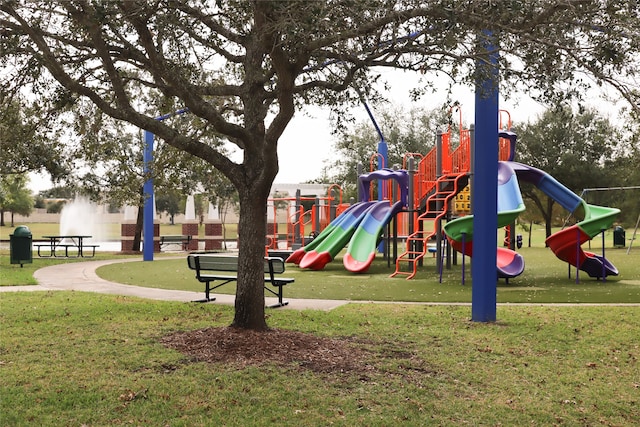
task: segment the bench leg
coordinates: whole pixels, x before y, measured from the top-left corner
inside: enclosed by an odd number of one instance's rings
[[[83,246],[82,250],[81,255],[83,258],[91,258],[95,257],[96,248],[97,247],[92,245],[90,246]],[[93,251],[91,251],[91,255],[85,254],[87,248],[89,248]]]
[[[210,295],[210,282],[206,282],[205,293],[205,297],[204,299],[192,301],[195,302],[203,303],[215,301],[216,299],[215,297],[211,298]]]
[[[290,303],[287,301],[283,301],[285,302],[279,302],[275,304],[267,306],[267,308],[277,308],[286,306]]]
[[[203,303],[212,302],[216,300],[216,298],[214,297],[212,298],[208,298],[197,300],[192,301],[192,302]]]
[[[278,286],[278,291],[277,295],[278,299],[278,303],[271,305],[267,306],[267,308],[276,308],[285,306],[289,304],[289,302],[287,301],[283,301],[283,286]],[[272,290],[265,287],[265,289],[272,293],[274,293]]]
[[[49,255],[45,255],[41,253],[41,250],[43,246],[38,245],[37,247],[37,251],[38,257],[46,258],[50,258],[53,257],[53,253],[50,246],[49,247]]]

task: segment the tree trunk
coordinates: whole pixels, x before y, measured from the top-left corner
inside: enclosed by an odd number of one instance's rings
[[[141,250],[142,234],[144,218],[144,198],[145,196],[144,191],[144,187],[140,187],[139,192],[140,198],[138,202],[138,206],[134,236],[132,243],[132,251],[140,252]]]
[[[552,232],[552,218],[545,215],[545,238],[547,238],[551,236]],[[545,244],[545,246],[549,246],[547,245]]]
[[[245,188],[239,191],[241,212],[238,228],[239,256],[238,277],[235,304],[235,316],[231,326],[260,331],[268,330],[265,318],[264,282],[264,250],[266,231],[266,203],[269,190],[261,190],[265,185],[257,182],[253,188]]]
[[[547,239],[550,236],[552,232],[553,207],[554,201],[550,197],[546,196],[546,203],[543,202],[534,191],[528,191],[524,193],[526,197],[533,201],[542,216],[545,223],[545,235]],[[547,246],[545,242],[545,247]]]
[[[554,202],[551,197],[547,197],[546,208],[544,212],[545,224],[545,237],[548,238],[552,235],[553,216],[553,208]],[[545,247],[549,247],[548,246],[545,241]]]
[[[136,221],[136,225],[134,234],[134,238],[132,244],[132,250],[137,252],[141,252],[141,247],[142,233],[144,217],[144,205],[139,205],[138,210]]]
[[[5,226],[4,215],[5,210],[4,212],[4,210],[0,210],[0,226]]]

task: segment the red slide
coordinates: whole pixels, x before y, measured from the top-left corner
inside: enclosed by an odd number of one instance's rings
[[[612,264],[603,257],[590,252],[586,252],[579,246],[592,238],[577,225],[573,225],[550,236],[545,242],[556,255],[560,259],[584,271],[591,277],[602,277],[608,275],[618,275],[618,271],[613,264]]]
[[[590,240],[590,237],[576,225],[573,225],[550,236],[545,242],[556,255],[560,259],[574,266],[579,267],[583,263],[587,256],[579,245]]]

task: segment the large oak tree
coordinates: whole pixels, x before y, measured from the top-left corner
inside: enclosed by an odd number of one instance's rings
[[[239,273],[233,326],[265,330],[262,268],[264,247],[266,201],[273,180],[278,172],[277,142],[296,111],[303,104],[347,105],[359,99],[350,86],[359,85],[359,93],[367,97],[376,66],[400,68],[448,73],[456,81],[473,82],[477,35],[486,28],[493,31],[503,54],[498,64],[505,88],[517,83],[548,99],[580,91],[580,73],[592,76],[599,83],[610,83],[637,108],[638,91],[632,84],[638,65],[640,22],[636,8],[629,1],[563,0],[464,1],[448,0],[353,0],[299,1],[193,0],[105,1],[83,0],[52,1],[2,0],[0,4],[2,91],[35,92],[44,109],[51,102],[79,109],[88,100],[109,116],[150,131],[170,145],[205,160],[228,177],[238,191],[240,206],[239,241]],[[197,136],[203,129],[180,130],[169,121],[153,120],[158,115],[178,108],[185,108],[200,121],[201,127],[213,130],[243,154],[239,163]]]

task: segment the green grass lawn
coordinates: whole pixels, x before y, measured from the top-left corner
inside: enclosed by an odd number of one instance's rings
[[[401,277],[389,278],[395,269],[382,259],[377,260],[366,274],[353,274],[345,270],[340,259],[328,264],[323,271],[302,270],[293,265],[288,266],[284,276],[296,278],[294,283],[286,287],[285,296],[292,298],[305,298],[421,302],[471,302],[471,282],[470,259],[466,260],[466,284],[462,285],[462,258],[458,257],[458,264],[443,272],[443,282],[439,283],[439,275],[433,258],[425,258],[425,264],[414,279],[408,280]],[[622,273],[616,277],[611,276],[604,282],[590,278],[582,271],[579,284],[575,283],[575,269],[569,279],[567,264],[557,259],[549,249],[538,247],[534,248],[523,248],[520,252],[526,260],[525,273],[506,284],[502,279],[498,285],[498,302],[563,303],[606,303],[617,302],[640,303],[640,250],[627,255],[624,249],[609,249],[606,255]],[[108,280],[128,284],[169,289],[203,291],[203,286],[194,277],[194,272],[188,269],[184,258],[154,263],[151,269],[147,263],[138,262],[105,266],[98,269],[98,274]],[[231,294],[235,292],[234,284],[218,288],[216,292]]]
[[[323,271],[302,270],[290,264],[284,276],[295,278],[295,282],[285,288],[285,296],[292,298],[342,299],[356,301],[370,300],[420,302],[471,302],[471,260],[467,257],[465,274],[466,284],[462,285],[462,256],[457,257],[458,264],[447,270],[443,270],[443,278],[440,284],[434,258],[427,257],[417,276],[411,280],[406,280],[402,277],[388,278],[395,268],[379,256],[367,273],[358,275],[345,271],[340,257],[327,265]],[[605,237],[606,256],[620,271],[620,276],[611,276],[604,282],[591,279],[582,271],[579,283],[575,284],[575,269],[569,279],[567,264],[557,259],[549,249],[544,247],[544,231],[538,227],[531,235],[532,247],[527,247],[529,236],[525,233],[525,247],[519,250],[525,259],[526,266],[523,275],[510,280],[507,285],[503,279],[498,284],[498,302],[511,303],[525,302],[536,303],[640,303],[640,248],[635,248],[627,255],[626,249],[611,249],[612,237],[609,231]],[[202,292],[204,287],[194,277],[193,271],[189,270],[184,259],[162,260],[167,254],[155,254],[159,261],[150,265],[143,261],[124,264],[115,264],[98,269],[99,276],[112,281],[141,286]],[[33,264],[26,264],[23,269],[15,265],[8,265],[8,252],[0,252],[0,285],[35,284],[32,274],[35,269],[55,263],[80,261],[76,259],[49,259],[34,257]],[[235,290],[233,283],[216,290],[221,293],[233,294]],[[121,255],[98,252],[96,259],[110,259]],[[599,241],[594,240],[592,247],[593,252],[601,252],[596,246]]]
[[[114,426],[123,425],[156,426],[279,426],[499,425],[600,425],[635,426],[640,422],[639,307],[601,306],[501,306],[496,323],[469,322],[469,307],[392,304],[350,304],[331,311],[268,310],[269,326],[347,342],[367,355],[356,370],[313,371],[306,360],[295,360],[287,364],[266,363],[260,366],[202,362],[163,345],[161,340],[171,333],[230,325],[233,315],[233,306],[163,302],[90,293],[57,291],[0,293],[0,426]],[[470,301],[471,284],[461,285],[460,264],[445,272],[443,283],[439,283],[433,259],[428,259],[415,280],[387,277],[394,270],[379,259],[367,274],[353,275],[344,270],[339,259],[318,272],[289,267],[285,274],[297,280],[284,291],[288,297],[394,301]],[[524,275],[498,286],[498,302],[640,302],[640,250],[607,249],[607,256],[622,274],[601,283],[583,275],[580,284],[567,277],[567,266],[544,247],[522,248],[527,265]],[[99,269],[101,277],[138,285],[203,291],[184,259],[164,260],[157,256],[158,261],[117,264]],[[9,264],[8,251],[0,252],[0,284],[27,284],[38,267],[77,260],[37,259],[23,268]],[[96,259],[110,259],[121,255],[100,253]],[[233,293],[233,285],[220,289]]]
[[[239,368],[235,363],[201,363],[161,344],[161,338],[174,332],[229,325],[234,308],[213,304],[191,304],[142,300],[126,297],[63,291],[2,294],[0,357],[0,425],[7,426],[257,426],[271,425],[288,426],[500,425],[635,426],[640,420],[640,346],[640,318],[635,307],[563,307],[515,306],[500,308],[500,321],[491,325],[468,322],[468,307],[352,304],[330,311],[269,310],[268,323],[273,326],[349,342],[369,354],[358,370],[318,372],[307,368],[304,359],[284,366],[272,364]]]
[[[102,252],[97,252],[94,258],[40,258],[34,252],[32,263],[25,263],[22,267],[18,264],[10,264],[10,256],[8,250],[0,250],[0,286],[33,285],[37,284],[32,274],[38,269],[63,263],[72,263],[101,260],[136,258],[141,258],[141,255],[125,255],[116,253]],[[156,254],[156,259],[162,259],[163,257],[172,256],[169,254]]]

